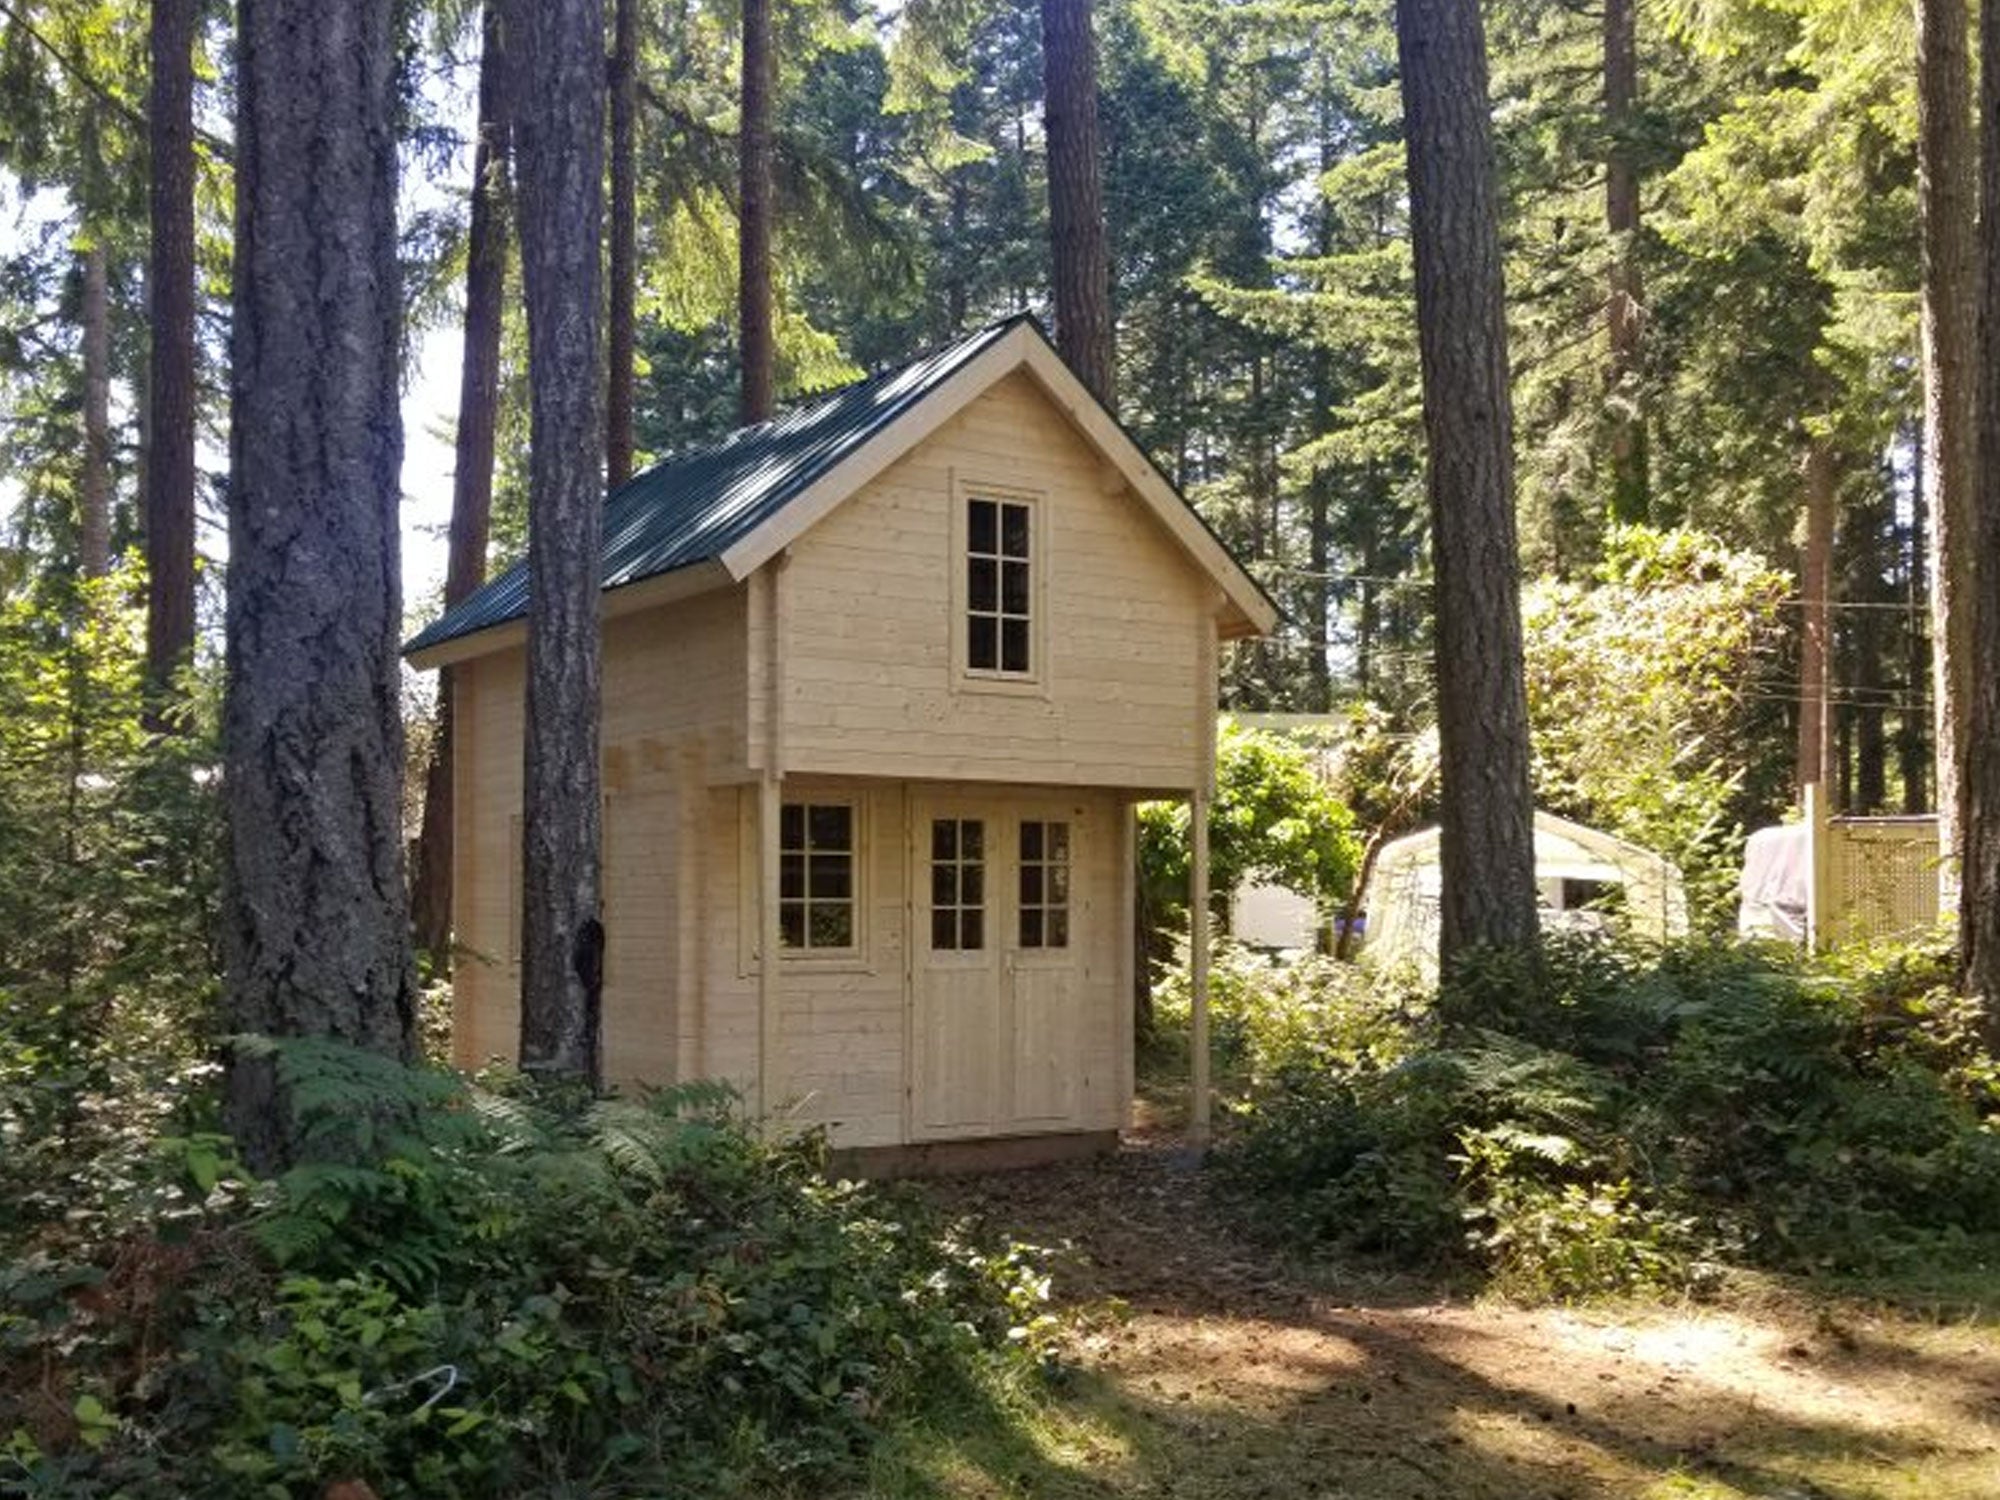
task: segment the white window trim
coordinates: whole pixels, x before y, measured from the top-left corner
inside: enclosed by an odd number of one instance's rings
[[[989,482],[954,472],[952,480],[951,554],[950,558],[952,679],[954,690],[1020,696],[1049,696],[1048,578],[1053,550],[1048,537],[1053,513],[1045,492],[1002,482]],[[1029,508],[1030,548],[1029,646],[1031,669],[1025,673],[973,668],[969,665],[967,558],[969,551],[968,501],[986,499]]]
[[[783,967],[825,971],[874,972],[869,922],[870,872],[873,844],[873,798],[863,791],[826,789],[787,782],[780,793],[779,805],[847,806],[852,812],[853,839],[854,945],[841,948],[779,948]],[[755,787],[745,787],[739,795],[738,808],[738,931],[739,975],[746,978],[757,973],[760,961],[757,865],[757,799]]]

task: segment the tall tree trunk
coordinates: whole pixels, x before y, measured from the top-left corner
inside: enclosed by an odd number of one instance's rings
[[[510,98],[529,342],[531,401],[528,679],[525,735],[524,888],[520,1062],[525,1071],[599,1081],[603,948],[600,888],[601,823],[599,594],[602,522],[599,241],[602,229],[605,107],[602,0],[507,0]]]
[[[239,15],[227,693],[224,712],[225,802],[230,847],[224,929],[229,1027],[244,1034],[331,1036],[401,1057],[412,1053],[415,1011],[401,822],[402,734],[399,697],[400,307],[397,266],[394,0],[241,0]],[[228,1120],[253,1167],[283,1161],[293,1142],[271,1062],[238,1054],[227,1081]]]
[[[495,455],[506,257],[507,133],[504,108],[505,64],[498,0],[484,0],[477,128],[465,292],[464,336],[445,598],[448,607],[464,599],[483,582],[489,536]],[[428,770],[412,900],[416,943],[441,964],[449,964],[452,923],[454,708],[453,667],[445,666],[439,672],[437,736]]]
[[[742,26],[740,158],[739,312],[742,346],[741,419],[747,424],[765,421],[773,414],[775,398],[775,348],[772,253],[772,200],[773,196],[771,98],[774,78],[770,0],[744,0]]]
[[[93,231],[83,262],[82,334],[84,443],[79,491],[80,559],[83,574],[92,578],[104,576],[110,569],[111,439],[109,416],[110,355],[109,273],[107,252],[102,237]]]
[[[1441,756],[1441,956],[1446,960],[1479,945],[1530,946],[1537,937],[1532,814],[1514,501],[1510,393],[1485,40],[1477,0],[1397,0],[1396,14],[1406,138],[1436,585],[1436,662]]]
[[[611,62],[609,99],[611,130],[608,321],[608,369],[605,452],[607,486],[615,489],[632,475],[634,448],[634,387],[636,336],[636,210],[637,0],[614,0],[614,44]]]
[[[1323,468],[1315,469],[1308,486],[1308,518],[1309,624],[1313,632],[1313,647],[1309,663],[1310,712],[1331,713],[1334,702],[1329,652],[1335,611],[1335,593],[1332,586],[1332,480]],[[1317,443],[1330,435],[1334,427],[1335,377],[1331,351],[1322,344],[1313,350],[1309,433]],[[1323,177],[1339,160],[1331,102],[1331,64],[1323,54],[1317,67],[1318,107],[1317,165]],[[1314,228],[1316,255],[1327,261],[1334,255],[1336,223],[1332,204],[1322,199]]]
[[[1905,686],[1899,713],[1898,756],[1902,785],[1902,811],[1908,815],[1929,812],[1930,739],[1928,717],[1922,707],[1930,682],[1929,642],[1920,611],[1927,600],[1926,561],[1928,542],[1927,493],[1923,475],[1923,443],[1920,436],[1915,447],[1916,474],[1911,496],[1912,512],[1906,551],[1906,612],[1900,615],[1905,644]]]
[[[1847,635],[1852,642],[1851,669],[1845,679],[1853,685],[1854,796],[1843,805],[1857,814],[1879,814],[1887,802],[1886,699],[1890,696],[1885,661],[1885,645],[1891,623],[1886,550],[1890,525],[1885,496],[1870,502],[1864,524],[1856,526],[1852,564],[1848,576],[1849,597],[1869,606],[1853,612]]]
[[[195,243],[192,85],[197,0],[153,0],[149,41],[151,76],[148,110],[151,245],[148,276],[151,343],[147,389],[149,400],[144,515],[149,574],[147,656],[149,685],[156,699],[192,653],[195,633]]]
[[[1044,59],[1044,118],[1048,164],[1049,215],[1057,347],[1073,371],[1106,406],[1115,410],[1116,391],[1114,333],[1110,304],[1108,253],[1102,196],[1097,105],[1096,52],[1093,33],[1091,0],[1041,0]]]
[[[1966,538],[1978,560],[1971,605],[1975,658],[1984,668],[1974,675],[1966,739],[1965,838],[1958,950],[1963,988],[1982,1002],[1982,1035],[1989,1048],[2000,1049],[2000,5],[1984,5],[1980,21],[1980,228],[1976,239],[1980,322],[1977,342],[1976,455],[1979,465],[1973,512],[1976,529]]]
[[[1978,289],[1975,250],[1976,145],[1971,126],[1967,9],[1963,0],[1917,0],[1919,156],[1919,207],[1922,260],[1921,346],[1925,396],[1925,475],[1930,484],[1932,656],[1936,765],[1936,794],[1941,850],[1941,906],[1955,909],[1961,836],[1966,720],[1973,681],[1970,589],[1973,585],[1976,329],[1971,315]]]
[[[1636,31],[1637,0],[1605,0],[1603,27],[1605,121],[1610,142],[1606,165],[1606,222],[1612,245],[1607,303],[1609,331],[1608,409],[1610,425],[1611,514],[1615,521],[1643,524],[1649,514],[1646,433],[1640,404],[1642,313],[1642,284],[1637,241],[1640,227],[1639,181],[1633,143],[1638,86]]]
[[[1829,441],[1816,437],[1810,441],[1802,466],[1806,497],[1806,527],[1801,566],[1802,624],[1800,666],[1799,717],[1795,774],[1802,795],[1805,785],[1817,782],[1824,796],[1832,796],[1837,788],[1833,764],[1832,715],[1832,564],[1837,511],[1837,467]]]

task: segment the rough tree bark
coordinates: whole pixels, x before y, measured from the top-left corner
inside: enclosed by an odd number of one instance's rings
[[[636,145],[638,0],[615,0],[613,49],[610,67],[609,101],[611,129],[608,320],[608,366],[605,441],[607,486],[615,489],[631,476],[634,460],[634,387],[636,336]]]
[[[1538,935],[1511,438],[1511,408],[1485,41],[1477,0],[1397,0],[1396,15],[1405,121],[1436,588],[1436,662],[1441,750],[1441,956],[1446,960],[1478,946],[1530,947]]]
[[[1044,54],[1044,106],[1056,343],[1067,364],[1106,406],[1115,410],[1115,349],[1110,303],[1108,255],[1102,196],[1097,100],[1096,54],[1090,0],[1040,0]]]
[[[1964,0],[1917,0],[1919,195],[1922,272],[1921,351],[1925,397],[1925,472],[1929,493],[1935,788],[1941,851],[1941,908],[1955,910],[1962,818],[1967,706],[1973,686],[1971,623],[1974,509],[1976,331],[1969,310],[1979,292],[1975,262],[1976,159],[1971,117],[1967,11]]]
[[[599,1081],[602,968],[599,589],[602,520],[600,314],[605,104],[602,0],[505,0],[519,228],[528,322],[531,400],[528,682],[525,737],[524,888],[520,1063],[530,1073]]]
[[[401,825],[399,478],[401,455],[393,0],[326,6],[318,0],[241,0],[239,14],[227,692],[224,711],[225,805],[230,847],[225,910],[226,1007],[232,1031],[277,1036],[330,1036],[402,1057],[413,1051],[415,1011]],[[270,1061],[238,1054],[230,1068],[226,1100],[230,1125],[253,1167],[283,1162],[292,1147],[286,1108]]]
[[[1637,0],[1605,0],[1603,25],[1604,109],[1609,145],[1606,164],[1606,219],[1611,245],[1607,309],[1610,355],[1607,382],[1612,519],[1626,523],[1644,523],[1649,515],[1648,453],[1640,397],[1643,320],[1642,284],[1637,242],[1640,228],[1639,179],[1632,139],[1638,92],[1636,29]]]
[[[772,276],[772,199],[773,195],[771,103],[774,76],[770,0],[744,0],[742,21],[740,154],[739,309],[742,366],[741,418],[747,424],[765,421],[773,414],[775,394],[775,344]]]
[[[1799,710],[1795,773],[1801,796],[1807,783],[1818,783],[1824,797],[1833,798],[1837,789],[1833,751],[1832,628],[1833,549],[1837,514],[1837,466],[1831,446],[1827,439],[1811,438],[1802,465],[1806,497],[1806,533],[1803,546],[1800,590],[1802,598]]]
[[[1980,224],[1977,241],[1980,325],[1977,342],[1976,457],[1979,465],[1973,518],[1977,529],[1965,541],[1976,546],[1978,562],[1970,601],[1975,658],[1984,668],[1974,676],[1966,740],[1965,835],[1959,946],[1961,980],[1966,992],[1982,1001],[1982,1034],[1989,1047],[2000,1048],[2000,6],[1990,4],[1982,8],[1980,23]]]
[[[146,389],[149,403],[143,508],[148,568],[147,677],[156,699],[192,654],[195,632],[195,242],[192,84],[198,0],[153,0],[149,25],[151,79],[148,102],[150,247],[148,288],[151,341]]]
[[[497,0],[486,0],[483,10],[477,129],[465,289],[464,336],[445,596],[447,608],[465,598],[483,582],[489,536],[496,435],[506,257],[507,141],[503,39]],[[439,671],[437,737],[429,767],[412,897],[413,923],[418,945],[441,964],[449,963],[452,916],[454,707],[452,666]]]
[[[83,255],[82,339],[84,441],[79,491],[79,556],[83,575],[94,578],[104,576],[110,569],[111,439],[109,416],[110,356],[109,271],[107,252],[101,236],[94,234]]]

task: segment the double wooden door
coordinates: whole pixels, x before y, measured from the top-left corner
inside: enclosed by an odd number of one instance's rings
[[[936,796],[912,799],[909,837],[912,1015],[912,1127],[919,1138],[1018,1133],[1065,1128],[1078,1113],[1080,959],[1091,909],[1076,881],[1088,827],[1072,804],[1036,798]]]

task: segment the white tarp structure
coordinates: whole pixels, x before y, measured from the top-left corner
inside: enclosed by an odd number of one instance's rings
[[[1312,898],[1281,885],[1245,882],[1230,894],[1230,936],[1247,945],[1282,951],[1312,951],[1321,925],[1319,908]]]
[[[1609,834],[1538,811],[1533,815],[1536,871],[1547,927],[1600,925],[1596,913],[1566,910],[1566,882],[1622,886],[1625,925],[1638,936],[1659,939],[1685,932],[1689,923],[1681,873],[1662,856]],[[1409,964],[1432,976],[1438,969],[1440,869],[1438,828],[1430,827],[1384,845],[1377,856],[1365,893],[1366,937],[1363,952],[1375,962],[1390,967]]]
[[[1809,895],[1812,878],[1812,828],[1806,823],[1768,827],[1748,835],[1740,888],[1738,929],[1741,936],[1769,938],[1800,944],[1807,941]]]

